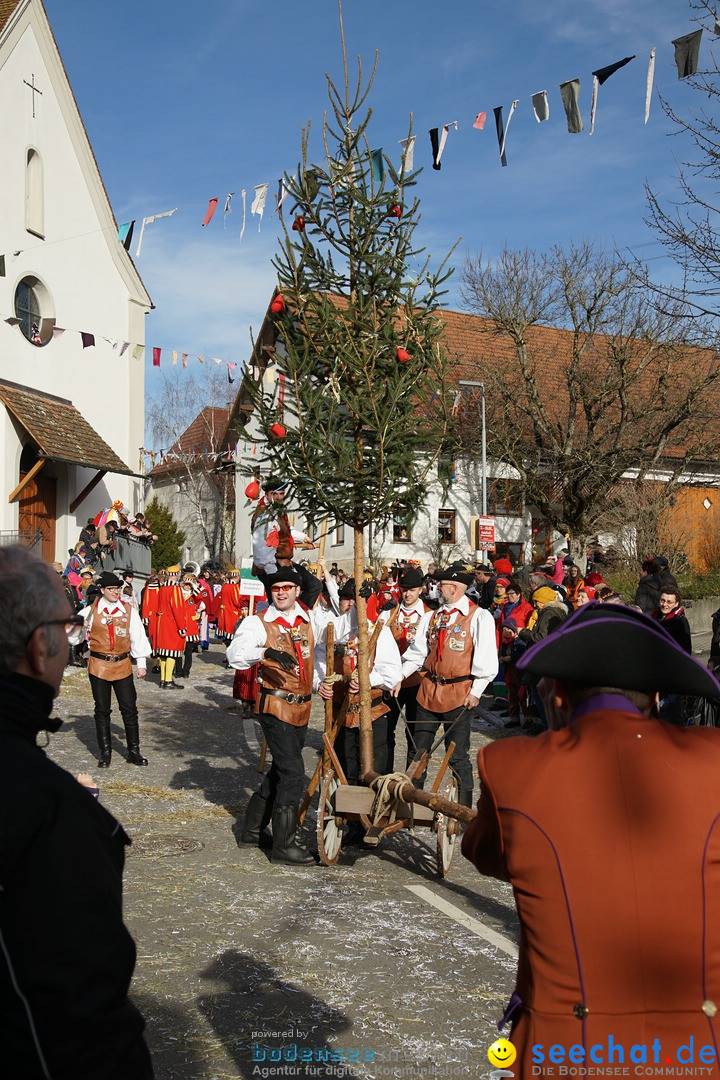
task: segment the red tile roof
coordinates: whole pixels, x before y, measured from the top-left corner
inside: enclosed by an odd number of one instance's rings
[[[218,454],[224,446],[224,436],[228,421],[230,410],[225,407],[206,406],[167,451],[162,461],[152,469],[149,475],[154,478],[170,475],[185,466],[192,455],[198,455],[195,459]]]
[[[4,28],[13,12],[21,0],[0,0],[0,32]]]
[[[136,475],[90,425],[70,401],[4,381],[0,381],[0,400],[27,431],[39,447],[41,456],[54,460],[126,475]]]

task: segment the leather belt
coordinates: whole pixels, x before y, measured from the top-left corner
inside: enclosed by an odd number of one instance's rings
[[[297,705],[304,704],[311,700],[311,695],[301,695],[293,693],[289,693],[278,690],[269,690],[261,687],[260,692],[262,696],[272,696],[277,697],[286,701],[290,704]]]
[[[437,684],[442,685],[447,685],[469,680],[472,681],[472,676],[470,675],[447,678],[433,674],[429,672],[425,671],[425,677]]]
[[[124,660],[130,656],[130,652],[127,652],[121,655],[107,655],[91,651],[89,656],[107,662],[116,663]]]

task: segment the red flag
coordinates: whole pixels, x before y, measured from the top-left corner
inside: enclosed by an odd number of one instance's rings
[[[161,348],[157,347],[153,347],[153,367],[161,367],[161,362],[160,358],[161,356]]]
[[[186,353],[183,353],[181,359],[183,368],[187,368],[188,355],[190,355]]]
[[[218,197],[209,199],[208,209],[206,213],[205,218],[202,223],[202,226],[207,226],[212,218],[214,214],[217,207],[218,201]]]

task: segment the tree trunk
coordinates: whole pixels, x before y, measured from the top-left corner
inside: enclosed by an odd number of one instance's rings
[[[569,553],[573,560],[580,569],[581,574],[584,576],[587,569],[587,556],[586,554],[588,537],[584,535],[575,535],[571,534],[568,540]]]
[[[360,753],[360,779],[364,779],[365,775],[374,772],[373,738],[372,729],[370,676],[368,658],[368,629],[365,599],[358,594],[363,581],[365,561],[364,544],[364,532],[362,528],[354,528],[354,573],[356,588],[356,601],[358,628],[358,677],[360,689],[359,699],[360,719],[359,749]]]

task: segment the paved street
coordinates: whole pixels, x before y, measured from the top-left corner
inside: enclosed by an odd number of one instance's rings
[[[72,772],[90,771],[101,785],[101,800],[120,819],[133,839],[125,873],[125,913],[138,947],[138,965],[131,993],[145,1015],[158,1080],[227,1080],[254,1076],[477,1077],[488,1075],[487,1047],[498,1035],[494,1025],[513,987],[516,923],[509,886],[484,880],[457,853],[449,879],[442,881],[435,871],[435,836],[427,829],[387,837],[378,849],[348,848],[335,867],[286,868],[272,865],[263,851],[236,847],[235,834],[248,796],[257,784],[257,755],[249,748],[231,698],[232,673],[222,667],[223,649],[217,645],[197,658],[185,691],[160,691],[155,675],[138,684],[142,748],[151,764],[144,770],[125,763],[119,716],[114,708],[114,757],[109,772],[97,771],[91,694],[85,671],[68,669],[56,710],[65,722],[48,747],[50,756]],[[315,767],[322,719],[316,704],[306,751],[306,773]],[[315,849],[314,806],[304,829]],[[473,750],[488,734],[473,733]]]

